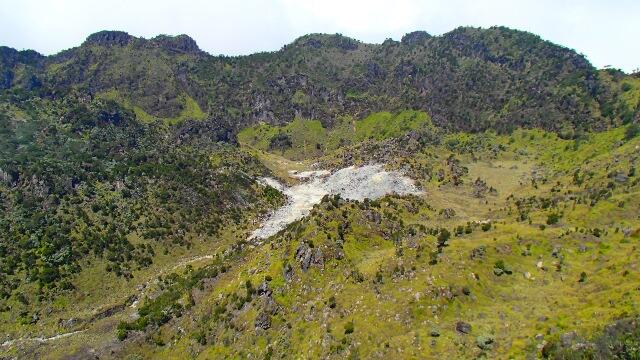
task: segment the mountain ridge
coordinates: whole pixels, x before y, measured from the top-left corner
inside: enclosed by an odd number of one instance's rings
[[[438,35],[433,35],[425,30],[416,30],[410,31],[401,36],[400,40],[396,40],[392,38],[387,38],[381,42],[364,42],[354,37],[347,36],[341,33],[310,33],[298,36],[288,43],[284,44],[278,49],[252,52],[247,54],[240,54],[232,55],[203,50],[201,51],[215,57],[237,58],[242,57],[248,57],[262,54],[279,52],[288,47],[304,39],[325,38],[339,38],[365,45],[382,45],[386,43],[420,43],[421,40],[426,40],[430,38],[450,36],[455,33],[469,29],[476,30],[480,30],[499,29],[505,31],[510,31],[529,35],[539,39],[544,42],[576,52],[572,48],[544,39],[534,33],[524,30],[497,25],[489,27],[460,26],[451,30]],[[47,55],[36,50],[27,48],[19,49],[10,46],[0,45],[0,48],[21,53],[26,52],[34,53],[41,57],[50,58],[88,43],[94,42],[98,42],[117,44],[123,46],[132,41],[137,40],[150,42],[159,38],[184,38],[197,45],[197,41],[187,34],[184,33],[172,35],[168,34],[160,34],[150,37],[139,36],[131,35],[128,31],[122,30],[108,30],[99,30],[88,35],[80,45],[58,51]]]
[[[121,31],[103,31],[90,35],[82,45],[45,58],[31,53],[16,57],[15,52],[6,47],[0,67],[3,88],[36,90],[53,95],[75,87],[96,96],[110,96],[149,118],[194,118],[193,113],[184,111],[196,104],[201,117],[226,122],[236,129],[262,121],[274,124],[288,123],[297,117],[317,119],[330,127],[339,116],[350,115],[360,119],[372,111],[413,109],[428,111],[437,124],[448,128],[480,131],[490,128],[505,132],[517,126],[542,127],[549,130],[574,132],[583,129],[599,129],[628,120],[623,118],[637,109],[627,109],[617,101],[617,94],[602,81],[600,73],[580,54],[527,32],[501,27],[487,28],[461,27],[439,36],[432,36],[423,31],[407,33],[400,41],[389,40],[379,44],[369,44],[338,34],[307,34],[276,51],[237,56],[214,56],[200,50],[196,42],[187,35],[168,36],[162,35],[147,39],[135,37]]]

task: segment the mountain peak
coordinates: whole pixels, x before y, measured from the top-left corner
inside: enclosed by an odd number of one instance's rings
[[[94,33],[88,36],[84,44],[92,44],[102,46],[126,46],[136,40],[143,46],[153,46],[173,52],[184,53],[200,53],[201,51],[194,39],[184,34],[174,36],[170,35],[159,35],[150,39],[138,38],[131,35],[126,32],[118,31],[105,30]]]
[[[17,50],[13,48],[4,46],[0,46],[0,64],[14,64],[16,63],[33,64],[45,58],[44,56],[36,51],[32,50]]]
[[[432,37],[431,36],[431,35],[425,31],[414,31],[404,35],[401,40],[402,44],[408,45],[419,44]]]
[[[106,46],[125,46],[136,38],[132,36],[126,32],[122,31],[103,30],[90,35],[86,38],[85,44],[94,44]]]
[[[166,35],[160,35],[153,38],[150,41],[160,47],[171,51],[187,53],[198,53],[202,51],[198,46],[195,40],[189,36],[184,34],[174,36]]]
[[[339,48],[345,50],[356,50],[361,42],[338,33],[332,34],[315,33],[302,36],[296,39],[291,45],[298,47],[303,47],[319,49],[320,48]]]

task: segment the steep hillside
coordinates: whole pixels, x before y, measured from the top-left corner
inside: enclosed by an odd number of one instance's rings
[[[264,208],[281,199],[255,187],[253,176],[268,172],[258,161],[228,144],[218,143],[213,130],[199,136],[188,123],[175,130],[160,124],[146,124],[136,120],[135,116],[112,101],[94,100],[77,94],[53,101],[37,98],[3,97],[0,103],[0,194],[2,211],[0,217],[0,253],[2,257],[0,281],[0,299],[18,298],[21,303],[12,320],[29,323],[43,312],[38,304],[74,290],[73,276],[95,262],[106,265],[106,271],[130,280],[135,271],[153,265],[157,254],[189,249],[202,238],[215,237],[231,224],[241,225]]]
[[[183,263],[160,273],[156,281],[146,282],[99,309],[85,310],[72,326],[66,316],[78,313],[61,304],[53,312],[63,320],[57,324],[44,319],[21,328],[37,328],[47,336],[62,333],[70,335],[48,342],[21,340],[7,348],[32,356],[60,357],[93,354],[103,357],[173,358],[188,355],[194,358],[442,358],[556,358],[630,358],[639,342],[634,320],[638,313],[637,269],[638,216],[640,137],[631,125],[567,141],[542,130],[519,130],[510,135],[453,133],[424,129],[434,140],[421,143],[409,134],[388,139],[364,141],[312,159],[326,168],[379,162],[410,175],[425,192],[419,195],[392,195],[376,200],[353,201],[327,195],[308,215],[272,237],[256,243],[237,236],[189,265]],[[260,153],[271,166],[290,166],[274,154]],[[139,301],[126,300],[131,291]],[[118,309],[104,315],[104,309]]]
[[[55,96],[72,88],[117,100],[147,120],[162,118],[178,122],[187,119],[229,119],[234,127],[263,121],[275,124],[289,123],[297,116],[319,120],[326,126],[331,126],[337,117],[347,115],[362,118],[372,111],[413,109],[427,111],[438,125],[453,129],[476,131],[490,128],[505,131],[521,126],[540,127],[569,134],[585,129],[602,129],[625,120],[636,111],[618,100],[620,89],[612,89],[584,57],[569,49],[547,42],[532,34],[500,27],[488,29],[459,28],[436,38],[420,31],[408,34],[399,42],[388,40],[381,44],[367,44],[339,35],[312,34],[301,37],[279,51],[236,57],[212,56],[202,52],[189,36],[161,36],[148,40],[134,37],[122,32],[105,31],[91,35],[81,46],[49,57],[2,48],[3,88],[40,89],[43,93]]]
[[[512,136],[453,134],[444,137],[440,145],[417,145],[406,156],[407,139],[396,139],[396,147],[388,143],[377,153],[352,147],[355,163],[368,163],[391,151],[392,168],[406,169],[427,192],[422,196],[389,196],[377,201],[346,201],[338,197],[328,197],[313,209],[310,216],[289,226],[263,246],[249,249],[240,261],[228,260],[226,274],[194,279],[193,287],[180,287],[181,294],[192,294],[195,300],[188,312],[160,326],[145,322],[146,335],[140,336],[140,321],[121,323],[121,336],[127,336],[125,353],[161,358],[189,352],[195,358],[237,357],[380,358],[524,358],[602,355],[630,356],[636,349],[619,345],[621,340],[630,346],[639,342],[636,334],[619,331],[601,333],[606,325],[638,313],[635,271],[639,258],[634,250],[638,239],[638,183],[639,137],[629,137],[625,127],[575,140],[561,140],[554,134],[541,131],[517,131]],[[332,155],[322,163],[336,163]],[[155,300],[149,306],[160,306]]]

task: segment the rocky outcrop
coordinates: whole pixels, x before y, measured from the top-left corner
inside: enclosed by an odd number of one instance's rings
[[[256,318],[255,323],[255,327],[258,328],[265,330],[269,329],[271,326],[271,315],[267,312],[262,310]]]
[[[463,321],[458,321],[456,324],[456,330],[460,333],[464,334],[468,334],[471,333],[472,329],[472,325]]]
[[[473,188],[473,193],[474,197],[480,198],[484,198],[489,188],[484,180],[478,178],[474,181]]]
[[[291,47],[302,47],[315,49],[330,48],[335,48],[347,51],[352,51],[358,49],[359,41],[339,34],[309,34],[296,39],[292,44],[284,47],[284,49]]]
[[[89,35],[83,45],[93,44],[103,46],[125,46],[132,42],[136,38],[123,31],[101,31],[96,33]]]
[[[486,247],[483,245],[479,246],[479,247],[472,249],[470,257],[473,260],[480,259],[484,259],[486,255]]]
[[[450,208],[446,208],[441,210],[441,213],[445,219],[450,219],[454,217],[455,217],[456,213],[454,209]]]
[[[300,263],[302,270],[306,272],[312,265],[322,268],[324,267],[324,256],[322,250],[318,248],[317,249],[311,248],[305,241],[297,248],[295,258]]]
[[[283,274],[284,277],[286,282],[290,282],[293,278],[294,274],[294,270],[291,264],[287,263],[284,267]]]
[[[460,160],[451,155],[447,158],[446,163],[448,168],[454,185],[461,185],[463,182],[462,177],[468,173],[468,169],[460,164]]]
[[[264,281],[256,290],[256,294],[259,296],[264,296],[269,297],[272,295],[272,291],[270,287],[269,286],[268,282]]]
[[[155,45],[164,49],[177,53],[200,53],[201,51],[196,42],[196,41],[187,35],[182,34],[176,36],[160,35],[150,40]]]
[[[265,281],[256,289],[256,293],[262,300],[261,309],[258,315],[255,320],[254,324],[256,329],[266,330],[270,328],[272,324],[272,316],[278,313],[280,309],[280,307],[273,298],[271,289],[267,281]]]
[[[424,42],[430,38],[431,38],[431,35],[425,31],[415,31],[405,34],[401,39],[401,43],[404,45],[411,45],[424,44]]]

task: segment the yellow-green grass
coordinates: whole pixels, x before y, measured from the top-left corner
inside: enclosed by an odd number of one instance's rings
[[[627,169],[633,161],[638,139],[621,143],[624,131],[620,128],[590,135],[578,144],[538,130],[520,130],[510,135],[452,135],[469,144],[484,136],[506,148],[496,155],[490,151],[460,155],[443,146],[426,149],[414,158],[446,169],[445,159],[453,153],[469,170],[461,186],[418,178],[425,187],[423,203],[415,214],[405,209],[406,199],[391,198],[380,202],[380,212],[390,211],[408,224],[420,224],[432,228],[464,226],[470,221],[492,220],[494,226],[486,232],[476,226],[471,234],[452,237],[436,264],[429,264],[435,247],[435,236],[401,237],[402,255],[392,240],[383,237],[375,226],[367,225],[358,207],[322,210],[301,225],[301,231],[294,238],[249,248],[231,264],[230,270],[216,279],[212,287],[202,292],[195,290],[196,304],[187,314],[149,333],[172,345],[159,346],[140,338],[127,339],[120,357],[178,358],[187,354],[195,358],[231,358],[264,357],[270,347],[293,358],[343,358],[356,352],[362,358],[474,358],[483,355],[475,342],[478,335],[495,337],[494,349],[486,352],[487,358],[523,358],[539,352],[536,335],[541,334],[548,340],[575,329],[587,337],[619,317],[637,314],[640,296],[637,292],[637,238],[626,238],[618,228],[640,229],[638,190],[618,188],[612,197],[591,205],[562,199],[557,209],[532,209],[530,215],[531,222],[518,220],[510,195],[520,198],[551,196],[551,189],[560,181],[561,195],[579,194],[587,188],[606,185],[608,172]],[[273,317],[270,331],[256,330],[254,323],[262,304],[259,298],[233,312],[233,330],[209,319],[212,307],[231,293],[244,294],[248,278],[256,287],[268,274],[280,311]],[[305,273],[293,256],[301,241],[309,241],[329,254],[335,240],[327,239],[316,220],[327,216],[330,220],[324,225],[334,236],[344,210],[351,227],[343,245],[345,259],[328,258],[323,268],[313,266]],[[63,347],[74,348],[116,340],[114,330],[118,315],[90,327],[86,335],[58,341],[50,356],[65,354]],[[267,164],[274,173],[284,177],[289,169],[302,170],[308,163],[297,163],[255,148],[249,150]],[[481,199],[474,198],[472,182],[479,177],[499,192]],[[576,167],[595,172],[583,185],[574,185],[572,174]],[[192,335],[204,330],[217,334],[212,344],[200,345]],[[495,276],[494,264],[501,259],[513,269],[512,275]],[[562,210],[560,223],[542,228],[550,211]],[[466,321],[474,327],[470,335],[462,335],[455,330],[456,321]],[[471,259],[471,251],[482,245],[487,249],[484,259]],[[294,280],[288,283],[284,278],[284,263],[294,266]],[[455,208],[457,216],[446,220],[438,211],[445,208]],[[532,185],[534,168],[549,178]],[[56,308],[70,307],[74,299],[59,299]],[[599,238],[584,230],[596,227],[604,229]],[[457,295],[449,298],[438,295],[448,288]],[[345,335],[345,324],[354,323],[354,333]],[[193,253],[203,254],[208,245],[204,242]],[[150,269],[148,277],[135,275],[135,282],[153,278]],[[332,310],[327,304],[332,295],[338,305]],[[227,245],[247,231],[227,237]],[[364,278],[362,282],[353,279],[354,269]],[[158,267],[176,260],[158,259]],[[435,327],[441,334],[436,339],[429,334]],[[99,285],[87,280],[87,290]],[[382,282],[374,281],[378,272],[382,273]],[[461,288],[467,287],[471,295],[463,295]],[[559,257],[552,256],[554,248],[559,249]],[[114,284],[111,291],[118,291],[120,285]],[[579,282],[583,271],[587,281]],[[532,255],[521,255],[528,248]]]
[[[265,151],[272,150],[287,158],[295,160],[311,159],[328,154],[344,146],[367,140],[382,140],[400,136],[412,130],[424,129],[432,125],[429,115],[420,111],[406,110],[395,114],[384,112],[374,113],[359,121],[347,116],[338,118],[331,128],[325,128],[319,120],[297,118],[293,121],[283,126],[276,126],[264,123],[248,127],[238,133],[238,141],[243,146]],[[270,148],[271,140],[279,134],[285,134],[291,139],[291,147],[279,150]]]
[[[163,121],[169,125],[173,125],[181,123],[187,120],[202,120],[206,118],[207,114],[203,111],[195,100],[187,94],[185,93],[180,96],[180,100],[183,105],[182,109],[176,117],[166,117],[168,118],[157,117],[150,114],[138,105],[132,103],[131,100],[123,97],[116,89],[112,89],[101,93],[97,96],[107,99],[117,101],[135,112],[136,118],[143,122],[149,123],[157,121]]]

